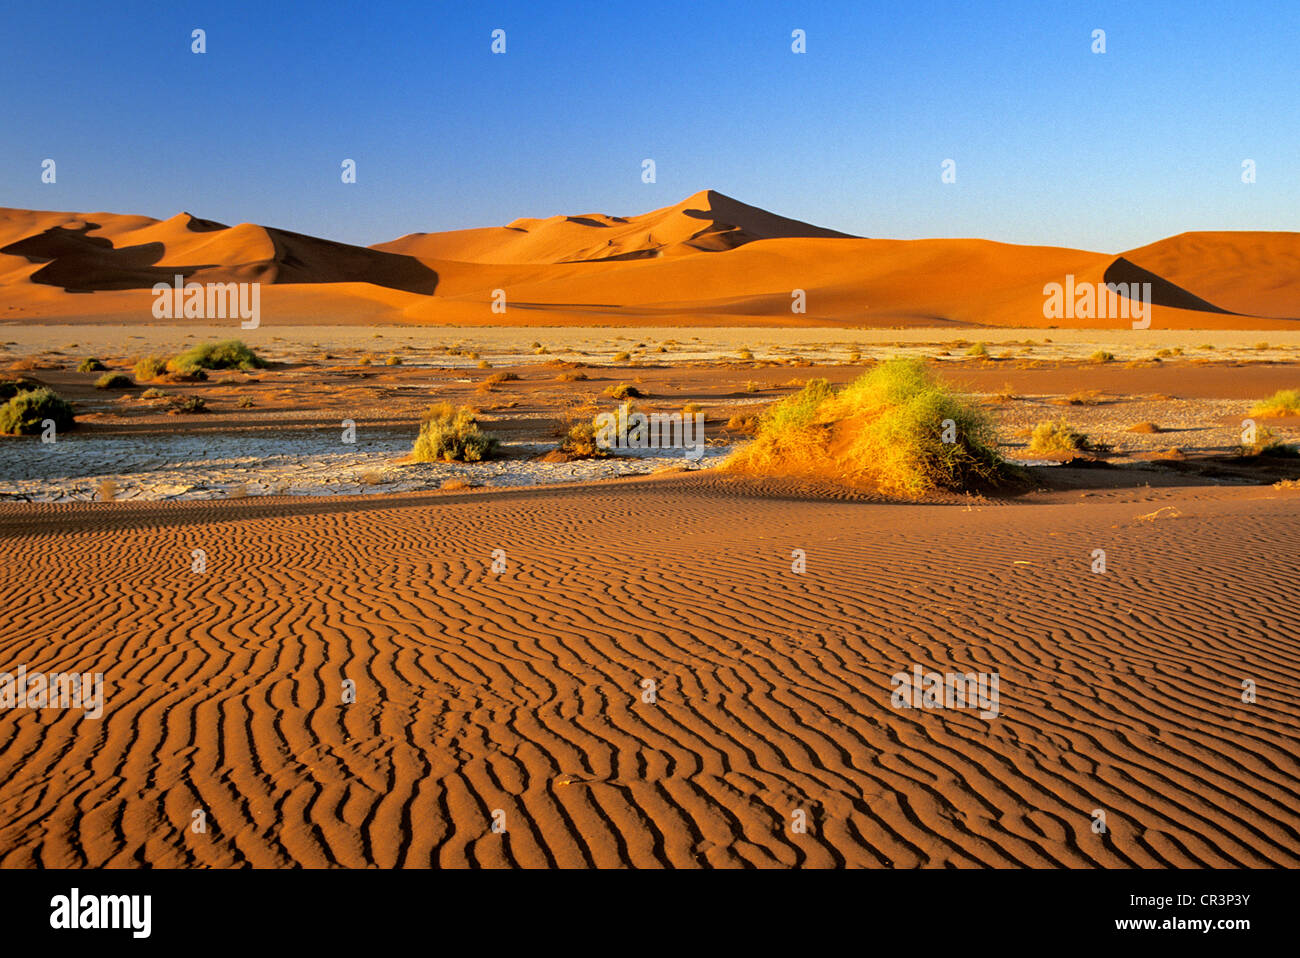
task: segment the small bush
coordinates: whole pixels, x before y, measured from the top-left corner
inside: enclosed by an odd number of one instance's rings
[[[1271,398],[1256,403],[1250,410],[1249,416],[1274,417],[1280,417],[1300,415],[1300,390],[1278,390]]]
[[[161,379],[167,372],[167,360],[153,355],[139,359],[135,364],[134,369],[136,379],[140,381],[147,381]]]
[[[788,472],[829,476],[837,480],[870,485],[886,493],[915,497],[935,489],[962,490],[1001,483],[1016,472],[995,452],[996,438],[992,421],[934,380],[920,359],[899,359],[880,364],[837,392],[825,379],[812,379],[802,391],[770,407],[760,419],[755,439],[728,458],[728,467],[763,473]]]
[[[195,414],[207,412],[206,402],[203,398],[191,395],[169,397],[170,406],[169,413],[174,414]]]
[[[152,387],[147,389],[140,395],[139,399],[148,401],[155,400],[159,400],[168,398],[169,394],[160,388]]]
[[[626,362],[630,361],[631,357],[629,353],[625,351],[616,354],[613,358],[613,362]]]
[[[199,344],[182,353],[173,359],[171,365],[178,369],[196,368],[207,369],[238,369],[242,370],[266,368],[269,364],[240,340],[227,340],[220,342]]]
[[[449,404],[439,404],[429,410],[421,424],[412,453],[413,459],[418,462],[460,461],[475,462],[490,458],[498,444],[497,440],[482,430],[473,411],[464,407],[452,410]]]
[[[0,400],[7,400],[22,392],[28,392],[43,388],[39,382],[20,378],[16,380],[0,380]]]
[[[1161,427],[1154,423],[1149,421],[1141,421],[1129,427],[1128,431],[1133,433],[1146,434],[1157,434],[1164,431]]]
[[[987,358],[989,354],[985,343],[981,342],[977,342],[972,345],[966,350],[965,355],[974,358]]]
[[[493,385],[512,381],[518,381],[520,378],[518,373],[503,371],[494,373],[485,379],[484,382],[489,383]]]
[[[0,433],[12,435],[32,435],[42,432],[44,419],[54,420],[56,430],[63,431],[74,427],[75,421],[71,405],[46,386],[34,390],[18,392],[0,407]]]
[[[399,356],[393,355],[389,355],[385,360],[385,365],[390,366],[397,366],[402,364],[402,360]]]
[[[743,348],[738,351],[739,359],[743,361],[751,361],[754,357],[752,351],[747,348]]]
[[[1241,450],[1242,455],[1270,458],[1295,458],[1300,455],[1296,448],[1284,442],[1274,433],[1266,427],[1259,427],[1256,431],[1254,444],[1248,445],[1242,445]]]
[[[254,401],[249,397],[245,396],[240,398],[236,405],[240,408],[252,408],[254,405]]]
[[[644,398],[645,394],[636,387],[625,383],[620,384],[606,388],[604,391],[604,395],[617,400],[621,400],[629,398]]]
[[[135,384],[128,375],[121,373],[106,373],[99,377],[94,384],[96,389],[127,389],[134,388]]]
[[[77,367],[78,373],[87,373],[104,371],[107,367],[97,358],[89,357],[82,360]]]
[[[1090,448],[1088,437],[1076,431],[1063,418],[1053,421],[1041,422],[1033,428],[1028,451],[1036,453],[1056,453],[1086,450]]]
[[[589,378],[586,373],[579,371],[565,371],[558,375],[557,380],[561,382],[568,382],[585,381]]]

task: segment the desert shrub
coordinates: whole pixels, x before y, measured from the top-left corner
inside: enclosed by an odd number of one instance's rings
[[[168,413],[177,414],[195,414],[207,412],[207,402],[201,397],[191,395],[169,396],[170,409]]]
[[[389,355],[385,360],[385,365],[390,366],[397,366],[402,364],[402,359],[396,355]]]
[[[32,435],[42,432],[44,419],[54,420],[56,430],[63,431],[74,427],[75,421],[71,405],[47,387],[41,387],[34,390],[17,392],[0,407],[0,433],[12,435]]]
[[[1300,415],[1300,389],[1278,390],[1272,397],[1256,403],[1250,410],[1249,416],[1278,417]]]
[[[161,357],[153,356],[148,356],[140,359],[135,363],[134,370],[136,379],[140,381],[156,380],[161,378],[167,373],[167,361]]]
[[[630,353],[623,351],[616,354],[613,358],[613,362],[628,362],[631,358]]]
[[[1063,418],[1052,421],[1040,422],[1033,428],[1029,445],[1029,451],[1037,453],[1055,453],[1085,450],[1090,447],[1088,437],[1072,428]]]
[[[498,384],[511,381],[518,381],[520,377],[517,373],[511,372],[504,371],[494,373],[486,378],[484,382],[492,384]]]
[[[616,385],[608,387],[604,390],[604,395],[617,400],[621,400],[629,398],[644,398],[645,394],[636,387],[625,383],[621,383]]]
[[[237,406],[240,408],[251,408],[255,405],[251,397],[245,396],[238,399]]]
[[[964,402],[931,375],[919,359],[897,359],[879,365],[838,391],[824,379],[812,379],[802,391],[768,408],[759,421],[754,441],[740,448],[728,459],[728,467],[765,473],[786,472],[828,475],[856,484],[868,484],[884,492],[914,497],[936,489],[960,490],[1001,483],[1015,472],[997,453],[994,425],[982,412]]]
[[[14,380],[0,380],[0,400],[7,400],[22,392],[29,392],[42,388],[42,384],[35,381],[21,378]]]
[[[751,361],[754,357],[752,351],[747,348],[743,348],[738,351],[738,358],[743,361]]]
[[[121,373],[105,373],[96,380],[94,384],[96,389],[126,389],[133,388],[135,384],[128,375]]]
[[[605,456],[606,452],[597,445],[597,429],[593,420],[583,420],[574,422],[570,425],[559,445],[559,450],[575,458],[591,458]]]
[[[155,387],[148,388],[140,395],[140,399],[145,400],[155,400],[166,399],[169,395],[166,391]]]
[[[208,369],[238,369],[242,370],[266,368],[269,364],[241,341],[233,339],[219,342],[198,344],[175,357],[169,365],[179,369],[195,368]]]
[[[463,407],[454,409],[448,404],[444,403],[430,408],[421,424],[413,449],[413,459],[418,462],[458,461],[475,462],[490,458],[499,442],[480,428],[473,410]]]
[[[730,432],[737,432],[748,435],[754,434],[758,427],[758,417],[754,415],[739,414],[739,413],[731,416],[728,420],[725,428]]]
[[[558,375],[557,380],[561,382],[568,382],[585,381],[589,378],[585,372],[574,370],[562,372]]]
[[[977,342],[972,345],[966,350],[965,355],[976,358],[987,358],[989,354],[985,343],[981,342]]]
[[[1241,454],[1249,456],[1259,456],[1267,458],[1294,458],[1300,455],[1296,448],[1284,442],[1274,433],[1266,427],[1259,427],[1255,434],[1255,441],[1251,444],[1241,446]]]
[[[1115,360],[1114,354],[1104,350],[1098,350],[1089,356],[1089,361],[1093,363],[1109,363]]]
[[[1149,421],[1141,421],[1129,427],[1128,431],[1133,433],[1148,434],[1156,434],[1164,431],[1161,427],[1154,423]]]
[[[86,373],[103,371],[107,368],[98,358],[89,357],[82,360],[77,367],[78,373]]]

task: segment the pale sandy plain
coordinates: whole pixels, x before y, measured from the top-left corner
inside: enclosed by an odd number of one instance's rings
[[[1295,464],[1246,462],[1234,454],[1242,418],[1257,399],[1300,384],[1296,234],[1185,234],[1121,256],[960,240],[894,241],[838,237],[707,192],[642,217],[555,217],[486,230],[410,236],[368,250],[245,224],[11,211],[0,217],[0,365],[51,384],[77,404],[82,426],[53,463],[31,437],[0,440],[0,486],[12,497],[75,481],[61,501],[0,501],[0,669],[104,672],[105,714],[0,709],[0,866],[850,866],[1215,867],[1300,865],[1300,551]],[[889,355],[919,355],[998,420],[1005,454],[1025,460],[1024,428],[1062,414],[1113,446],[1102,462],[1035,468],[1029,488],[1009,497],[949,496],[908,504],[832,486],[680,468],[620,478],[550,474],[551,485],[441,489],[441,473],[399,492],[365,480],[314,491],[369,495],[282,495],[237,477],[352,419],[380,444],[348,469],[384,476],[429,401],[471,402],[517,450],[505,473],[536,468],[523,446],[555,444],[564,415],[600,408],[606,386],[636,383],[648,405],[705,407],[712,453],[745,441],[727,425],[820,376],[842,383]],[[239,335],[278,365],[165,388],[206,397],[209,414],[171,417],[129,389],[106,394],[74,366],[90,354],[126,371],[138,356]],[[1099,279],[1137,266],[1163,281],[1152,329],[1042,329],[1042,283],[1068,272]],[[191,277],[266,281],[262,328],[148,325],[148,285],[180,264]],[[204,440],[241,446],[253,458],[197,501],[160,501],[116,441],[147,452]],[[1000,713],[893,707],[889,676],[914,668],[1000,675]],[[127,501],[88,501],[107,477],[138,493]],[[504,283],[517,307],[492,321],[490,290]],[[789,318],[789,289],[810,290],[807,318]],[[1285,439],[1300,436],[1294,417],[1265,423]],[[505,369],[520,379],[483,391],[481,381]],[[1129,433],[1147,419],[1166,431]]]

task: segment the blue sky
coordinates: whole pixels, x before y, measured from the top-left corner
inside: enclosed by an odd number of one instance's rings
[[[779,213],[860,235],[887,237],[966,236],[1117,251],[1192,229],[1300,229],[1300,3],[1127,3],[943,2],[388,3],[146,3],[5,4],[0,17],[0,206],[170,215],[181,210],[229,223],[252,221],[361,244],[381,242],[412,231],[498,225],[525,215],[645,212],[707,187]],[[357,160],[357,184],[340,183],[340,162]],[[191,30],[207,30],[207,53],[190,53]],[[56,159],[58,182],[41,184],[41,160]],[[507,54],[492,55],[490,33],[506,29]],[[806,30],[807,54],[791,53],[791,30]],[[641,183],[642,159],[656,161],[657,183]],[[1241,183],[1242,160],[1257,162],[1257,183]],[[956,184],[940,183],[941,162],[956,161]],[[1091,53],[1091,32],[1105,29],[1107,53]]]

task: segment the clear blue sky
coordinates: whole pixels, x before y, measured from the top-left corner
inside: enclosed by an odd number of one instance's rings
[[[229,223],[251,221],[366,245],[414,231],[503,224],[518,217],[597,212],[633,214],[668,205],[703,187],[815,224],[875,237],[969,236],[1117,251],[1191,229],[1300,229],[1300,2],[1139,2],[967,2],[684,2],[502,3],[278,2],[162,3],[74,0],[49,4],[5,3],[0,17],[0,205],[169,216],[181,210]],[[657,183],[642,184],[639,164],[649,156],[657,163]],[[490,32],[507,30],[507,54],[490,53]],[[359,164],[356,185],[339,182],[345,157]],[[56,159],[58,183],[40,183],[40,163]],[[190,32],[207,31],[207,54],[190,53]],[[789,51],[794,28],[807,31],[807,54]],[[940,163],[956,160],[957,183],[940,183]],[[1241,183],[1241,161],[1257,161],[1257,183]],[[1091,31],[1106,30],[1107,53],[1091,53]]]

